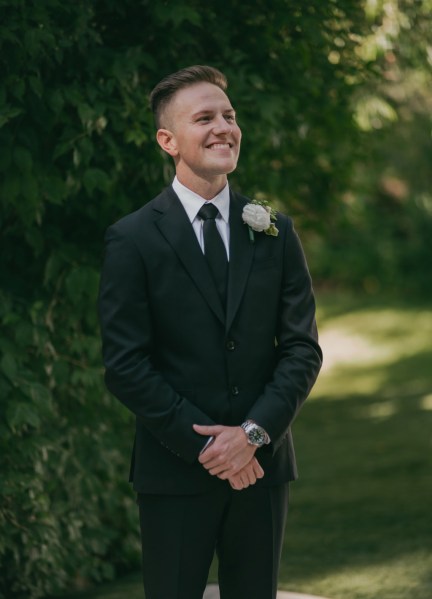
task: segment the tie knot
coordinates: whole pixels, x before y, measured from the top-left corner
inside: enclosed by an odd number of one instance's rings
[[[198,213],[198,215],[202,220],[215,219],[219,213],[218,209],[214,204],[210,203],[205,203],[201,208]]]

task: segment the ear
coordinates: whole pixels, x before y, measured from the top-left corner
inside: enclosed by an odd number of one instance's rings
[[[163,150],[171,156],[175,158],[178,154],[178,150],[174,134],[170,131],[166,129],[160,129],[157,131],[156,138],[158,143]]]

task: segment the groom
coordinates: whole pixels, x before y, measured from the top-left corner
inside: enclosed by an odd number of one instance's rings
[[[145,599],[201,599],[215,550],[218,556],[221,599],[274,599],[288,503],[288,485],[297,475],[290,427],[317,378],[322,358],[317,338],[311,281],[301,246],[290,219],[277,213],[277,237],[254,230],[242,221],[243,208],[251,201],[230,189],[226,176],[236,168],[242,138],[234,110],[225,92],[227,85],[224,75],[210,66],[192,66],[168,76],[157,85],[151,95],[159,147],[173,158],[176,170],[174,181],[161,194],[108,229],[100,293],[100,312],[107,388],[136,415],[136,430],[130,477],[138,497],[142,538]],[[247,211],[264,213],[263,209],[249,206]],[[255,229],[263,229],[250,219]]]

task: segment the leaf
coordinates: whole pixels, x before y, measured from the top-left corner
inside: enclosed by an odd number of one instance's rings
[[[62,385],[67,384],[70,374],[70,368],[69,364],[65,361],[59,361],[54,362],[52,372],[52,376],[56,383],[56,385]]]
[[[4,403],[5,401],[12,389],[12,386],[4,376],[0,376],[0,403]],[[1,431],[0,433],[0,439],[1,437]]]
[[[144,143],[148,141],[148,136],[142,129],[137,127],[138,128],[128,129],[125,132],[125,141],[128,143],[133,142],[137,147],[141,147]]]
[[[2,111],[0,115],[0,128],[2,127],[11,120],[23,113],[23,109],[16,107],[9,107]]]
[[[13,154],[14,162],[18,167],[22,173],[27,173],[31,170],[33,162],[31,154],[26,148],[18,146],[14,148]]]
[[[3,186],[2,195],[2,200],[11,203],[15,200],[16,196],[20,193],[21,185],[20,179],[17,173],[16,174],[13,170],[8,172],[5,178]]]
[[[12,383],[14,382],[16,377],[18,368],[15,360],[13,356],[9,354],[7,354],[2,357],[0,364],[1,370]]]
[[[40,77],[32,76],[30,77],[29,78],[29,84],[31,89],[35,94],[37,96],[40,98],[42,97],[43,91],[42,81],[41,81]]]
[[[94,154],[94,146],[88,137],[84,137],[78,142],[76,146],[76,150],[79,156],[79,164],[84,165],[84,166],[88,164],[92,158]]]
[[[23,178],[21,182],[21,191],[25,199],[29,200],[33,204],[35,204],[38,198],[39,188],[38,183],[35,177],[30,174],[26,174]]]
[[[7,171],[11,164],[12,160],[11,152],[8,148],[3,146],[1,151],[0,154],[0,171]]]
[[[68,141],[62,142],[58,144],[55,148],[53,152],[53,160],[55,160],[71,151],[73,149],[73,145],[71,141],[69,139]]]
[[[14,336],[18,346],[21,347],[26,347],[30,346],[33,342],[33,326],[26,320],[21,320],[15,328],[14,332]]]
[[[52,396],[50,390],[42,384],[33,382],[28,382],[21,386],[22,390],[28,398],[32,400],[39,408],[45,411],[51,408],[52,402]]]
[[[56,252],[51,254],[47,261],[45,266],[44,277],[44,286],[51,282],[56,281],[58,277],[64,262],[63,258],[61,257],[60,253]]]
[[[46,182],[46,186],[44,190],[45,195],[48,201],[53,204],[61,204],[67,195],[67,189],[65,181],[61,177],[56,174],[52,174]]]
[[[158,19],[162,23],[172,24],[176,27],[179,27],[182,23],[187,22],[197,25],[201,24],[202,18],[198,11],[195,10],[186,4],[170,6],[169,11],[164,3],[155,3],[155,13]]]
[[[6,421],[13,432],[17,432],[27,425],[38,428],[40,424],[40,419],[36,411],[29,403],[23,402],[16,402],[9,405],[6,411]]]
[[[36,258],[40,255],[43,249],[44,245],[44,237],[42,232],[39,227],[32,226],[31,228],[27,228],[24,236],[26,241],[32,249]],[[27,220],[28,222],[33,216],[32,223],[34,225],[34,220],[38,219],[38,213],[31,214],[29,210],[26,214]]]
[[[18,77],[14,77],[13,84],[12,82],[11,89],[11,93],[15,98],[19,100],[23,100],[26,88],[25,87],[25,80]]]
[[[84,102],[81,102],[77,107],[78,113],[81,120],[84,125],[85,125],[90,121],[91,121],[95,118],[96,114],[94,109],[88,104]]]
[[[98,272],[94,269],[84,266],[82,267],[75,267],[68,275],[65,283],[68,296],[73,303],[77,303],[83,299],[90,298],[95,301],[97,294],[99,279]]]
[[[59,89],[54,89],[48,97],[47,101],[50,107],[55,114],[60,114],[64,107],[65,102],[63,95]]]
[[[86,170],[83,179],[83,183],[86,190],[91,197],[95,189],[99,189],[103,191],[107,191],[110,181],[108,176],[106,172],[96,168],[91,168]]]

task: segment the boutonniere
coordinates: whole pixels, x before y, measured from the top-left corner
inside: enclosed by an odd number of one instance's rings
[[[254,200],[250,203],[246,204],[243,209],[242,217],[245,224],[247,224],[249,228],[249,236],[252,243],[254,242],[254,231],[259,232],[263,232],[268,235],[277,237],[279,232],[274,223],[277,219],[277,213],[275,209],[271,207],[266,200]]]

